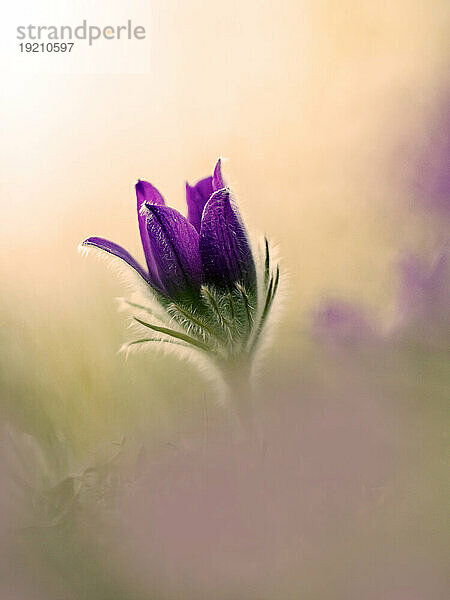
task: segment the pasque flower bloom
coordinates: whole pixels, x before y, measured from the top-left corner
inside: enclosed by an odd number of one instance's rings
[[[132,308],[142,312],[135,319],[140,325],[152,331],[152,337],[133,341],[128,347],[156,341],[167,342],[205,353],[228,371],[231,363],[249,364],[250,360],[241,362],[243,357],[250,359],[260,345],[278,288],[279,274],[278,266],[272,267],[268,241],[263,241],[259,275],[248,234],[231,191],[224,183],[220,158],[212,175],[199,181],[193,187],[186,183],[187,217],[167,205],[161,193],[148,181],[139,181],[136,185],[138,224],[146,263],[144,267],[120,245],[99,237],[91,237],[82,242],[82,249],[97,249],[121,261],[138,275],[158,308],[156,312],[145,304],[129,303]],[[154,322],[148,323],[141,315],[151,312]]]
[[[187,219],[174,209],[167,206],[163,197],[157,189],[146,181],[140,181],[136,184],[137,206],[139,228],[147,269],[143,268],[127,251],[120,246],[103,238],[91,237],[82,242],[84,247],[94,246],[126,262],[155,290],[164,297],[175,300],[184,299],[189,300],[199,295],[201,284],[211,284],[222,290],[232,290],[237,282],[247,287],[249,294],[254,294],[256,287],[256,274],[255,265],[246,230],[230,190],[223,182],[220,159],[216,164],[214,175],[201,180],[194,186],[186,185],[188,212]]]

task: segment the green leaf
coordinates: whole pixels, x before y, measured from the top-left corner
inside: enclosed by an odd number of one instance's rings
[[[279,278],[280,270],[279,272],[279,267],[277,264],[275,280],[271,297],[270,304],[272,304],[272,303],[277,291],[279,282]]]
[[[169,336],[183,341],[189,344],[209,353],[213,353],[212,349],[202,342],[188,335],[169,328],[163,327],[148,323],[134,316],[134,320],[135,320],[142,325],[152,330]]]
[[[264,278],[264,282],[266,289],[268,284],[270,273],[270,256],[269,245],[267,237],[264,238],[265,244],[265,261]]]
[[[232,321],[234,321],[235,315],[233,300],[231,293],[228,293],[227,296],[227,300],[229,305],[230,313]]]
[[[217,322],[224,333],[229,334],[229,331],[232,324],[223,314],[225,308],[221,308],[219,304],[220,300],[218,301],[213,292],[205,286],[202,286],[201,293],[202,297],[204,301],[210,309],[214,316]]]
[[[278,288],[279,280],[279,267],[277,264],[275,276],[271,276],[269,284],[266,295],[265,305],[260,319],[256,333],[251,344],[250,351],[253,351],[257,344],[262,331],[269,314],[275,296]]]
[[[140,310],[143,310],[149,313],[150,315],[155,316],[155,313],[150,308],[140,304],[135,303],[131,301],[124,299],[126,300],[122,300],[131,307],[136,308]]]
[[[247,321],[249,330],[251,329],[253,323],[253,319],[254,307],[251,306],[250,299],[246,290],[241,284],[237,283],[236,287],[243,301]]]
[[[217,333],[206,323],[193,313],[192,311],[173,302],[172,302],[168,309],[174,309],[174,312],[177,312],[190,321],[195,325],[201,329],[205,331],[214,337],[217,337]]]

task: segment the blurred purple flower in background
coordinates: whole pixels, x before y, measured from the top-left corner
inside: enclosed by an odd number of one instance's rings
[[[395,296],[393,318],[381,317],[379,324],[359,305],[341,300],[323,300],[312,316],[312,332],[315,338],[328,347],[351,348],[355,349],[378,340],[385,343],[409,340],[429,346],[447,345],[450,337],[450,283],[449,244],[447,231],[442,235],[433,226],[432,231],[435,247],[441,248],[432,262],[417,254],[405,254],[397,264],[398,291]],[[409,197],[414,207],[427,207],[430,213],[440,216],[445,228],[447,224],[446,217],[450,217],[450,93],[443,93],[431,117],[425,120],[420,136],[408,150],[402,175],[405,179]]]
[[[446,94],[430,120],[426,124],[426,130],[422,135],[420,147],[413,162],[414,171],[412,175],[413,193],[420,203],[432,209],[450,216],[450,94]]]
[[[369,342],[374,340],[378,335],[370,317],[363,308],[353,303],[337,299],[323,301],[320,307],[313,312],[312,331],[315,338],[329,346],[344,346],[348,348],[356,348]]]
[[[428,345],[440,345],[450,337],[450,279],[449,250],[445,247],[430,265],[420,256],[412,254],[407,255],[399,261],[397,274],[399,286],[395,302],[395,313],[392,323],[388,323],[387,317],[379,323],[357,304],[339,300],[324,300],[312,315],[312,333],[318,341],[328,347],[345,348],[353,350],[379,342],[394,342],[406,337]]]
[[[399,263],[400,287],[397,302],[398,321],[397,327],[400,332],[407,330],[410,334],[414,332],[424,340],[438,342],[443,336],[448,338],[450,334],[450,276],[449,251],[447,247],[438,254],[432,265],[428,265],[422,258],[416,255],[408,255]]]

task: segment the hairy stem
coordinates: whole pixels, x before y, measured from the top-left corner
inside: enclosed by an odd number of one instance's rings
[[[254,427],[253,412],[253,391],[250,379],[250,365],[245,362],[236,363],[229,365],[225,372],[225,377],[227,388],[227,403],[236,416],[243,430],[249,439],[253,438]]]

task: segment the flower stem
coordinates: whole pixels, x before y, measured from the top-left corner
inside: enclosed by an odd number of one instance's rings
[[[250,379],[250,367],[245,363],[233,364],[225,371],[225,377],[227,388],[227,403],[237,418],[238,422],[248,438],[252,439],[254,435],[253,398],[253,388]]]

